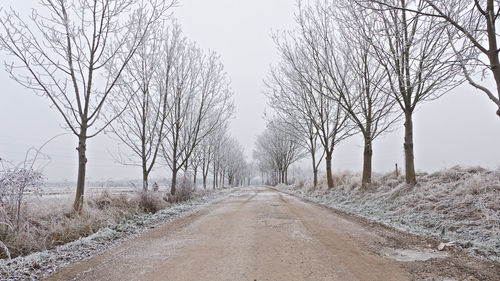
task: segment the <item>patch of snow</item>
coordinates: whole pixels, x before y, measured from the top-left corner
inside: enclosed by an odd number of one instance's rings
[[[384,256],[394,260],[407,262],[420,261],[424,261],[435,258],[445,258],[449,256],[446,252],[438,252],[433,250],[425,249],[386,249],[383,253]]]

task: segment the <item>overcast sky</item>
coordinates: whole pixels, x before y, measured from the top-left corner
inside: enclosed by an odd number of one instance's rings
[[[266,106],[262,81],[269,72],[269,66],[277,61],[277,56],[271,37],[272,31],[293,28],[293,13],[295,6],[293,0],[210,0],[184,0],[174,11],[174,15],[182,26],[186,36],[195,41],[203,48],[213,50],[220,53],[235,92],[236,115],[231,126],[231,132],[245,147],[247,155],[251,157],[255,137],[265,129],[265,122],[261,119]],[[432,171],[456,165],[479,165],[491,168],[500,167],[500,118],[495,116],[495,106],[481,93],[464,84],[438,100],[426,103],[416,112],[414,122],[416,165],[417,171]],[[15,162],[20,162],[29,146],[39,146],[55,135],[66,132],[62,127],[63,121],[46,98],[38,96],[14,83],[2,69],[0,73],[0,157]],[[116,152],[119,145],[107,136],[102,135],[89,141],[88,170],[87,175],[90,180],[140,178],[140,169],[131,167],[124,167],[114,161],[109,152]],[[66,135],[57,138],[49,143],[43,150],[52,158],[45,170],[48,181],[75,180],[77,163],[76,152],[77,141],[74,135]],[[403,167],[403,131],[401,122],[395,130],[376,141],[374,148],[374,170],[381,172],[393,169],[395,162]],[[334,170],[345,170],[360,171],[362,160],[362,138],[354,137],[340,145],[334,153]],[[1,5],[14,7],[23,11],[37,4],[35,0],[18,1],[12,0],[2,0]],[[155,171],[157,176],[168,176],[167,169]],[[0,61],[9,59],[1,52]]]

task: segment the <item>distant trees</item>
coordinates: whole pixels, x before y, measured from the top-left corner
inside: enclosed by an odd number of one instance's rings
[[[295,136],[289,133],[286,123],[280,122],[280,120],[273,120],[268,124],[268,128],[260,135],[258,137],[255,149],[253,153],[254,157],[267,172],[271,173],[274,182],[288,184],[288,170],[291,164],[304,157],[304,151]]]
[[[85,182],[87,140],[101,133],[117,115],[107,120],[102,119],[104,106],[115,99],[115,87],[120,81],[120,76],[137,51],[144,43],[148,33],[157,21],[163,17],[168,9],[174,5],[176,1],[161,1],[153,0],[137,2],[129,0],[87,1],[81,0],[69,1],[41,0],[41,5],[48,14],[41,15],[35,8],[29,20],[25,20],[14,11],[4,11],[0,19],[0,48],[15,57],[15,62],[8,64],[7,69],[13,79],[22,85],[49,98],[55,108],[62,116],[68,129],[78,138],[78,169],[76,197],[73,205],[74,211],[79,211],[82,206]],[[117,71],[109,72],[110,66]]]
[[[113,131],[131,150],[138,157],[143,173],[143,189],[147,192],[148,176],[160,156],[160,162],[168,167],[171,172],[170,194],[175,195],[179,174],[183,172],[183,183],[191,173],[195,185],[200,170],[203,178],[203,186],[206,187],[210,167],[216,163],[216,157],[220,158],[230,147],[225,146],[218,150],[217,134],[224,132],[233,113],[232,92],[223,66],[218,55],[212,52],[207,53],[183,35],[179,26],[174,21],[169,27],[163,26],[151,33],[148,41],[138,50],[138,54],[125,70],[120,87],[123,98],[130,97],[129,105],[111,126]],[[233,154],[234,157],[245,158]]]
[[[325,154],[324,150],[318,155],[318,151],[321,151],[318,131],[316,126],[316,122],[312,113],[309,100],[312,95],[309,95],[310,91],[305,84],[295,80],[293,74],[289,73],[284,63],[282,63],[272,69],[270,77],[265,81],[267,87],[266,94],[269,100],[270,107],[274,109],[277,118],[285,125],[283,130],[288,130],[287,133],[293,136],[301,147],[309,153],[312,161],[313,177],[313,186],[317,185],[318,168]],[[260,163],[261,168],[263,163]]]
[[[244,149],[238,141],[233,138],[229,138],[226,143],[225,150],[225,155],[223,163],[223,167],[224,173],[228,180],[228,185],[238,185],[242,183],[245,178],[245,173],[247,164],[245,160]]]

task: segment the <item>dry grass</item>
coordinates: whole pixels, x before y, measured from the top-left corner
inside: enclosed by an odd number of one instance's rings
[[[86,199],[84,209],[79,215],[71,212],[71,198],[46,199],[42,198],[32,198],[23,203],[23,219],[18,230],[0,224],[0,240],[6,248],[0,247],[0,258],[14,257],[52,248],[56,246],[70,242],[97,232],[102,227],[118,223],[135,215],[146,213],[154,213],[166,207],[167,203],[161,199],[161,194],[155,192],[131,194],[112,194],[107,191],[91,195]]]
[[[161,198],[157,192],[141,192],[140,196],[139,197],[139,206],[143,212],[148,213],[153,213],[153,214],[166,207],[166,202]]]

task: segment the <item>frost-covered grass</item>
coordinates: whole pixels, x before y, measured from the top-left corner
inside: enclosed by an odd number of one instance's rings
[[[188,211],[194,210],[212,201],[229,192],[229,190],[218,190],[216,191],[197,191],[193,197],[187,201],[173,204],[165,204],[164,208],[155,213],[145,213],[138,211],[134,214],[123,209],[121,210],[128,215],[115,214],[120,220],[116,221],[109,218],[113,215],[98,212],[81,219],[92,221],[97,219],[97,216],[101,215],[105,217],[98,219],[103,223],[103,218],[109,219],[109,223],[102,225],[87,235],[82,234],[71,242],[54,247],[25,256],[21,256],[11,259],[0,259],[0,280],[23,280],[38,279],[53,272],[58,268],[67,264],[92,255],[97,252],[109,246],[134,236],[158,224],[166,221]],[[94,202],[101,202],[90,199],[87,208],[87,213],[97,211],[91,207]],[[119,212],[118,209],[111,211],[110,208],[117,208],[112,201],[111,203],[103,203],[108,207],[107,211],[115,212]],[[140,209],[140,203],[135,203],[131,204],[128,199],[123,199],[129,206],[136,205],[134,208]],[[140,198],[136,199],[129,199],[140,202]]]
[[[359,174],[353,174],[346,172],[335,175],[335,188],[328,190],[326,186],[326,179],[322,178],[316,189],[309,182],[304,185],[278,186],[279,189],[313,201],[322,204],[370,219],[412,233],[452,241],[457,241],[457,246],[462,248],[468,253],[493,260],[500,261],[500,169],[493,171],[477,167],[464,168],[458,166],[431,174],[419,173],[417,179],[419,183],[415,187],[405,184],[403,175],[398,177],[393,173],[386,174],[375,178],[371,187],[366,189],[361,188],[361,178]]]
[[[0,249],[0,258],[15,257],[52,248],[59,245],[67,243],[92,234],[104,226],[117,223],[132,216],[147,212],[140,193],[130,194],[114,194],[109,191],[105,190],[99,193],[91,194],[86,198],[84,207],[80,214],[72,212],[72,206],[73,198],[69,195],[57,198],[33,197],[22,203],[21,221],[17,228],[5,225],[0,225],[0,239],[7,248]],[[161,203],[161,196],[159,193],[156,200],[149,200],[155,202],[158,209],[166,206],[165,202]],[[1,217],[7,221],[9,214]]]

